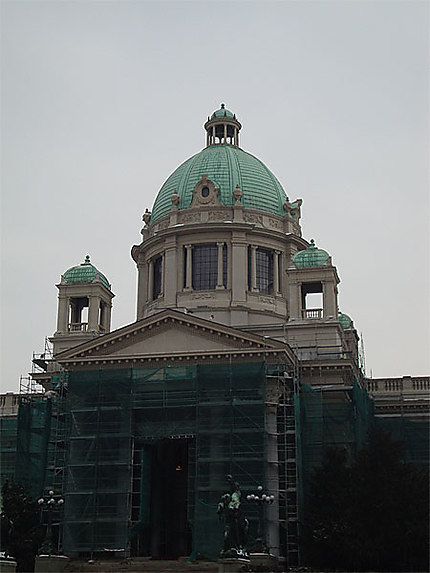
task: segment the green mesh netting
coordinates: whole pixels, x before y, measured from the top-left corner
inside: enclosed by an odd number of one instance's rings
[[[17,442],[17,423],[18,419],[14,416],[9,416],[11,417],[0,418],[0,472],[1,486],[7,480],[10,482],[14,481],[15,473],[16,452]]]
[[[19,405],[15,480],[26,488],[28,495],[35,498],[41,495],[46,484],[48,453],[50,442],[52,414],[52,400],[40,397],[33,397],[29,398],[22,398]]]

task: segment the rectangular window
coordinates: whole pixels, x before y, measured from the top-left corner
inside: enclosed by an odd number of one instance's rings
[[[216,244],[206,244],[202,245],[194,245],[192,253],[192,286],[194,290],[215,290],[217,283],[218,261],[218,248]]]
[[[273,251],[268,249],[258,248],[256,252],[256,271],[257,289],[262,293],[269,294],[273,293]]]
[[[154,259],[153,264],[153,300],[157,299],[161,293],[162,289],[162,258],[161,256]]]

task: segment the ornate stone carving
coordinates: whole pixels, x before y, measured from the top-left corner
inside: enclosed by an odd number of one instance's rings
[[[209,211],[208,214],[208,221],[223,221],[228,219],[229,215],[229,213],[224,210],[220,211]]]
[[[276,229],[283,230],[283,225],[282,221],[280,221],[274,218],[270,217],[267,218],[267,219],[269,226]]]
[[[263,226],[263,216],[261,215],[254,214],[250,213],[246,213],[245,212],[244,217],[245,222],[249,223],[256,224]]]
[[[201,220],[201,213],[183,213],[180,219],[182,223],[191,223],[200,222]]]
[[[214,299],[215,297],[216,296],[212,293],[204,292],[200,293],[195,293],[192,295],[192,299],[196,300],[203,299]]]
[[[259,302],[266,304],[274,305],[275,304],[275,300],[271,297],[267,296],[259,296]]]
[[[221,190],[215,186],[214,182],[211,181],[206,174],[203,174],[200,181],[196,185],[193,191],[193,199],[190,207],[202,206],[217,205],[221,206],[223,204],[219,201],[218,196]]]
[[[169,224],[170,223],[166,220],[167,221],[162,221],[158,224],[157,229],[158,230],[163,230],[168,228]]]

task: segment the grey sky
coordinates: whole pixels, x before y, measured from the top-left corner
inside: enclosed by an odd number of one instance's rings
[[[302,221],[304,236],[330,252],[342,281],[339,288],[340,309],[350,315],[364,338],[367,369],[374,376],[429,375],[429,6],[428,2],[124,2],[2,2],[2,391],[18,390],[19,375],[29,372],[32,350],[43,351],[44,338],[56,330],[57,290],[55,286],[64,270],[83,261],[86,253],[111,282],[114,293],[113,328],[135,320],[136,269],[130,255],[131,245],[140,242],[141,214],[150,208],[162,183],[178,165],[205,145],[203,122],[224,101],[242,123],[241,146],[264,161],[282,183],[290,199],[303,198]]]

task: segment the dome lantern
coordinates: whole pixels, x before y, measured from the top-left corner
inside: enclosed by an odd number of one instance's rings
[[[224,103],[221,103],[220,108],[214,112],[205,124],[204,127],[207,133],[206,140],[206,148],[212,145],[229,144],[239,148],[239,131],[242,127],[240,123],[232,112],[226,108]]]

